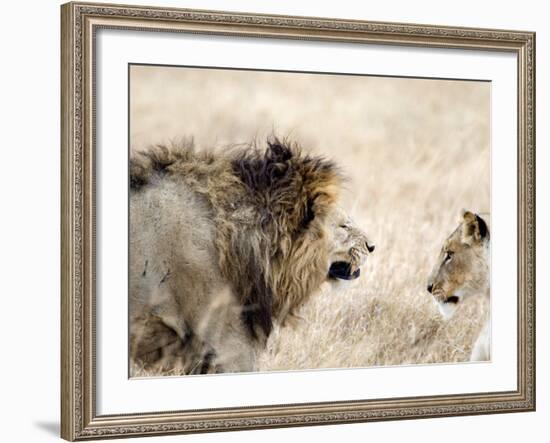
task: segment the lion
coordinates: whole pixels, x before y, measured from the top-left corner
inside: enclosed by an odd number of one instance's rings
[[[256,354],[264,348],[275,321],[282,326],[298,318],[296,311],[326,282],[358,279],[367,256],[374,251],[374,245],[338,205],[343,181],[342,174],[335,164],[323,158],[307,155],[295,144],[270,138],[264,150],[256,146],[229,149],[224,152],[198,151],[189,143],[168,147],[154,147],[132,155],[130,162],[130,255],[129,263],[130,358],[143,367],[194,374],[255,371]]]
[[[459,304],[469,297],[485,297],[488,301],[490,297],[490,234],[486,221],[478,215],[469,211],[462,211],[458,226],[444,242],[435,265],[428,280],[427,290],[434,298],[442,315],[446,319],[452,318]],[[470,361],[485,361],[490,360],[490,318],[487,319],[475,343],[470,357]]]

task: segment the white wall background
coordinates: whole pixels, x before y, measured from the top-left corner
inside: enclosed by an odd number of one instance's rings
[[[0,291],[0,341],[1,345],[0,386],[1,441],[55,441],[59,431],[59,85],[59,2],[55,0],[34,0],[3,4],[0,37],[0,148],[2,152],[0,183],[1,214],[0,219],[0,275],[3,281]],[[537,184],[538,326],[537,331],[538,411],[533,413],[331,426],[155,438],[141,441],[164,441],[213,442],[222,440],[231,442],[296,440],[339,441],[395,441],[405,439],[410,442],[460,442],[485,438],[501,442],[544,441],[550,415],[550,359],[547,352],[550,335],[550,323],[543,318],[550,309],[548,272],[544,272],[550,257],[549,233],[544,227],[550,225],[550,200],[546,192],[550,187],[550,130],[543,123],[550,119],[550,55],[550,33],[545,3],[533,0],[484,2],[468,0],[454,2],[390,0],[385,2],[263,0],[254,3],[243,0],[147,0],[132,0],[134,4],[154,4],[168,6],[390,21],[529,30],[537,32],[537,146]]]

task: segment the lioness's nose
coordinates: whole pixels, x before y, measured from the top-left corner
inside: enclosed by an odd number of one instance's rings
[[[366,246],[369,253],[372,253],[375,249],[375,245],[373,244],[374,245],[369,245],[367,241],[366,243]]]
[[[433,289],[433,284],[428,284],[427,289],[429,293],[432,293]]]

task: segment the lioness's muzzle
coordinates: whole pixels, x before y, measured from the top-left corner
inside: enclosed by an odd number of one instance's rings
[[[458,296],[452,295],[443,301],[443,303],[457,304],[459,301],[460,300]]]
[[[330,278],[346,280],[352,280],[358,278],[360,275],[360,268],[357,268],[352,274],[351,270],[352,268],[351,263],[347,262],[339,261],[331,264],[328,274]]]

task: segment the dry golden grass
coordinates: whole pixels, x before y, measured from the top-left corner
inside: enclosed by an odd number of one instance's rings
[[[262,138],[271,133],[292,137],[308,150],[335,159],[349,177],[348,191],[342,203],[375,242],[376,249],[359,280],[347,286],[332,288],[327,284],[299,313],[305,319],[294,327],[276,328],[259,360],[260,371],[467,361],[487,306],[480,300],[468,299],[449,322],[443,322],[425,288],[428,275],[444,238],[456,227],[460,209],[465,208],[480,212],[490,221],[490,158],[489,104],[490,88],[489,83],[349,76],[341,76],[145,67],[133,67],[131,75],[131,142],[134,149],[191,135],[198,146],[223,146]],[[134,375],[151,375],[135,367]]]

